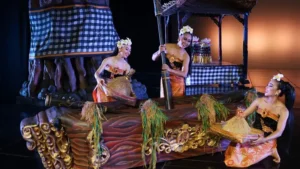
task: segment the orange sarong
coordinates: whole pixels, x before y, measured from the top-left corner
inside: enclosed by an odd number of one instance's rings
[[[224,161],[227,167],[234,167],[243,168],[248,167],[264,159],[272,154],[274,148],[278,147],[277,146],[276,140],[272,140],[258,145],[250,145],[249,143],[245,143],[243,144],[231,142],[227,149],[225,153],[225,159]]]
[[[171,74],[170,75],[170,82],[171,86],[172,96],[184,96],[185,94],[185,87],[184,78],[182,77]],[[160,96],[160,97],[164,97],[163,87],[162,83],[162,79],[161,79]]]
[[[135,96],[128,96],[118,92],[110,88],[105,85],[99,85],[95,87],[92,94],[94,102],[98,103],[109,102],[117,101],[117,100],[121,101],[125,104],[133,106],[137,105],[136,104],[136,97],[133,92],[132,94]]]
[[[102,88],[103,87],[97,86],[96,86],[93,91],[92,93],[93,99],[95,103],[108,102],[116,101],[111,97],[106,95]]]

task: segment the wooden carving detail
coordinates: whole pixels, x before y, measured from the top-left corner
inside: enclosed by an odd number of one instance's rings
[[[110,157],[109,149],[102,143],[100,143],[101,151],[102,149],[101,156],[96,156],[96,158],[95,159],[89,158],[92,159],[91,162],[94,169],[97,169],[104,165],[109,159]],[[89,142],[89,148],[90,148],[89,150],[93,151],[94,147],[92,146],[94,145],[93,142]]]
[[[201,130],[201,126],[197,125],[193,127],[189,126],[189,124],[183,124],[180,128],[174,129],[167,129],[164,133],[164,137],[162,138],[160,143],[156,145],[157,151],[160,152],[168,153],[175,152],[182,153],[190,149],[196,149],[200,147],[207,146],[213,147],[219,145],[219,141],[220,141],[219,137],[212,135],[209,134]],[[152,149],[147,145],[152,145],[149,143],[153,143],[151,137],[148,142],[146,147],[145,152],[146,155],[150,155],[152,151]]]
[[[23,137],[27,142],[26,144],[28,149],[31,150],[37,149],[40,156],[43,164],[46,169],[67,169],[71,168],[72,162],[72,158],[69,153],[70,153],[70,144],[66,136],[63,127],[59,130],[50,123],[42,123],[38,125],[37,124],[33,125],[24,126],[21,132]]]

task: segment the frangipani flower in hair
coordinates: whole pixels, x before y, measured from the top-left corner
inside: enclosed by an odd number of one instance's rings
[[[180,35],[184,35],[182,34],[188,33],[193,34],[193,30],[190,26],[186,25],[188,26],[183,26],[180,30],[179,36]]]
[[[132,43],[131,39],[127,38],[128,39],[122,39],[117,42],[117,47],[120,48],[124,45],[132,45]]]
[[[284,77],[284,75],[279,73],[280,74],[278,74],[272,77],[274,78],[271,78],[278,81],[282,80],[280,79]]]

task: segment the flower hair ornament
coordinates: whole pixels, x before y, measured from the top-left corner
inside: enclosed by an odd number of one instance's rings
[[[132,43],[131,39],[127,38],[128,39],[122,39],[117,42],[117,47],[120,48],[124,45],[132,45]]]
[[[179,36],[180,35],[184,35],[182,34],[188,33],[193,34],[193,28],[191,28],[191,27],[187,25],[188,26],[183,26],[180,30]]]
[[[271,78],[278,81],[282,80],[280,79],[284,77],[283,74],[278,74],[272,77],[274,78]]]

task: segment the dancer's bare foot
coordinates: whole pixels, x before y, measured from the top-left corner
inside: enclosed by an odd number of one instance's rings
[[[277,150],[277,148],[273,148],[272,151],[272,156],[275,158],[272,160],[276,163],[280,163],[281,160],[279,154]]]

